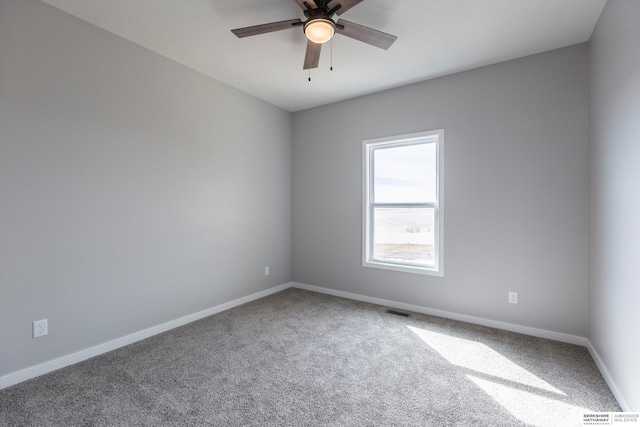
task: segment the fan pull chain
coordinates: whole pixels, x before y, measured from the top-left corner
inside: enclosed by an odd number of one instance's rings
[[[330,43],[330,71],[334,70],[333,69],[332,61],[333,55],[333,38],[331,38]]]
[[[311,69],[309,69],[308,72],[308,80],[310,83],[311,79]]]

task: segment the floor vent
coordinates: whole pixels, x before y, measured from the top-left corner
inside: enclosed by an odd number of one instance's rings
[[[385,312],[391,314],[392,314],[404,317],[409,317],[409,313],[402,312],[390,309]]]

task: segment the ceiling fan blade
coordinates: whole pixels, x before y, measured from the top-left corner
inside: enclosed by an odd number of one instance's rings
[[[348,21],[342,20],[342,19],[337,22],[338,27],[336,32],[343,35],[363,42],[386,50],[394,43],[398,36],[396,36],[389,34],[364,26]],[[343,25],[343,29],[339,27]]]
[[[318,67],[321,50],[322,44],[312,42],[308,40],[307,47],[304,62],[303,69],[305,70],[314,68]]]
[[[253,26],[240,28],[231,30],[238,38],[240,38],[262,34],[277,31],[293,28],[303,23],[300,19],[293,19],[291,20],[281,21]]]
[[[333,0],[328,6],[330,10],[334,8],[339,5],[342,6],[335,12],[339,15],[340,15],[344,13],[363,1],[364,0]]]

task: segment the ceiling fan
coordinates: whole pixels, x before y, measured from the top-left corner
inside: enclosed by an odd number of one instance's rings
[[[230,30],[239,38],[251,36],[298,27],[302,27],[308,40],[303,68],[305,70],[318,67],[322,44],[328,41],[337,33],[386,50],[393,44],[397,37],[374,29],[341,19],[336,22],[331,18],[336,14],[341,15],[364,0],[294,0],[303,10],[307,20],[294,19],[258,25]]]

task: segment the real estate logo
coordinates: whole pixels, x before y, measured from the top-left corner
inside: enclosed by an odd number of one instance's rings
[[[583,416],[583,426],[613,425],[623,424],[629,426],[640,425],[640,413],[585,413]]]

